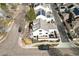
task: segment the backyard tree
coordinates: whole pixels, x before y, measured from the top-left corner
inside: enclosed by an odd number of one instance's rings
[[[35,9],[31,6],[30,5],[30,9],[25,16],[26,19],[29,23],[29,28],[33,29],[32,28],[32,24],[36,17],[34,10]]]
[[[4,10],[8,9],[7,8],[6,4],[4,3],[0,3],[0,8]]]
[[[25,17],[26,17],[26,20],[29,20],[27,21],[32,22],[36,17],[34,10],[35,9],[30,6],[30,9],[27,13]]]

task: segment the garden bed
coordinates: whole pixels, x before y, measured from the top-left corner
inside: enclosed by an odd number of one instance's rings
[[[27,38],[23,38],[22,41],[25,45],[29,45],[32,44],[32,40]]]

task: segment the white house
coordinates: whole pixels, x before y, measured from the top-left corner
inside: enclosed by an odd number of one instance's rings
[[[56,25],[55,22],[54,16],[52,14],[52,10],[50,8],[49,10],[47,6],[47,8],[43,7],[45,6],[39,5],[34,8],[34,9],[37,16],[35,21],[33,21],[33,30],[31,36],[32,38],[38,40],[38,41],[43,40],[48,40],[49,42],[49,40],[53,41],[54,40],[58,40],[59,36],[59,33]]]
[[[35,12],[37,16],[36,19],[43,18],[43,20],[47,21],[47,22],[52,20],[52,18],[54,22],[55,21],[54,17],[52,13],[53,13],[51,9],[50,10],[50,6],[51,5],[47,4],[42,5],[40,4],[34,8]]]

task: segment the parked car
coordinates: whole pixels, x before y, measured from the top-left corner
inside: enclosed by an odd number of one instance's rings
[[[21,32],[22,28],[20,27],[19,26],[18,32]]]
[[[7,16],[5,17],[10,18],[12,16]]]
[[[38,46],[38,49],[41,50],[49,50],[49,45],[48,44],[46,45],[42,45]]]
[[[67,7],[70,8],[74,7],[74,5],[72,4],[69,6]]]

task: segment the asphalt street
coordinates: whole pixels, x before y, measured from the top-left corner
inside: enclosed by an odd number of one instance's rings
[[[79,48],[50,48],[48,51],[49,55],[52,56],[79,56]]]
[[[69,42],[69,40],[67,39],[69,39],[65,30],[65,28],[62,22],[61,21],[61,20],[56,10],[55,9],[55,5],[53,4],[51,4],[52,12],[53,10],[54,17],[56,21],[57,26],[61,37],[61,41],[64,42]]]
[[[37,55],[40,56],[38,55],[44,56],[45,55],[49,55],[47,51],[43,51],[36,49],[38,48],[32,49],[25,49],[19,46],[18,42],[20,34],[18,33],[18,29],[20,25],[23,27],[24,27],[24,20],[25,14],[24,7],[22,6],[20,6],[21,8],[19,12],[15,18],[15,21],[11,30],[8,34],[7,39],[6,37],[5,41],[3,41],[0,45],[0,55],[5,56],[15,56],[20,55],[18,56],[22,55],[20,56],[26,56],[24,55],[28,56],[26,55],[37,56]],[[23,8],[23,9],[22,10],[22,8]]]

